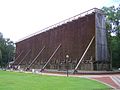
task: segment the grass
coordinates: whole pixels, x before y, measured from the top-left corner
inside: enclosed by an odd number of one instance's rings
[[[4,71],[0,71],[0,90],[103,90],[103,89],[105,90],[110,87],[103,84],[96,81],[91,80],[83,78],[72,77],[68,77],[52,76],[42,75],[32,74],[28,73],[30,74],[22,73],[12,72]]]

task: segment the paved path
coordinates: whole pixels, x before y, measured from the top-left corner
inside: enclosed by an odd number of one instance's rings
[[[120,79],[116,77],[120,77],[118,76],[112,75],[114,76],[109,76],[97,77],[93,77],[90,79],[94,79],[109,85],[114,88],[117,89],[119,89],[120,90]]]
[[[120,75],[118,76],[112,76],[111,78],[119,87],[120,89]]]

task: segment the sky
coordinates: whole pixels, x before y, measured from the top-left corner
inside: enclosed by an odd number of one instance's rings
[[[31,34],[41,30],[49,26],[59,22],[63,20],[78,14],[82,12],[90,9],[95,7],[100,9],[101,8],[104,6],[108,6],[107,7],[115,5],[116,6],[118,6],[120,4],[120,0],[0,0],[0,32],[2,32],[4,37],[5,38],[9,38],[14,42],[15,42]]]

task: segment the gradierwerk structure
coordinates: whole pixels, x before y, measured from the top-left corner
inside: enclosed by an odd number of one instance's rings
[[[109,70],[111,65],[110,56],[108,51],[107,38],[107,33],[105,27],[105,16],[103,12],[100,10],[95,8],[90,10],[89,10],[70,18],[51,26],[39,31],[24,38],[16,42],[16,53],[15,60],[12,66],[16,66],[24,70],[39,69],[40,71],[44,71],[44,69],[49,70],[63,71],[66,70],[66,66],[67,67],[74,72],[74,71],[79,70],[93,71],[97,70]]]

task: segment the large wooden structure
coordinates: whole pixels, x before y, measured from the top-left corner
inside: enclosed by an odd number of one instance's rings
[[[68,19],[56,24],[46,28],[41,31],[24,38],[16,43],[16,58],[13,65],[18,66],[25,69],[25,70],[32,69],[41,69],[41,71],[45,69],[65,70],[66,68],[66,59],[70,70],[109,70],[110,68],[110,61],[108,51],[106,34],[105,25],[105,20],[104,15],[102,11],[97,9],[92,9],[87,11]],[[66,55],[68,56],[70,57],[66,57]]]

